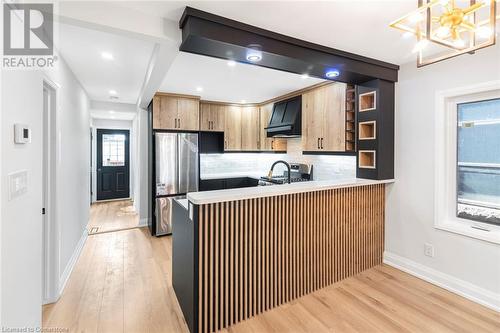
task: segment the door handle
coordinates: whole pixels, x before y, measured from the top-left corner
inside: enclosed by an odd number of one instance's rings
[[[182,119],[178,118],[178,128],[181,128],[181,120]]]
[[[320,149],[320,138],[318,138],[317,141],[317,148]]]
[[[271,149],[274,150],[274,140],[272,140],[271,143]]]
[[[175,128],[177,128],[177,118],[174,118],[174,124],[175,122],[174,127]]]
[[[324,149],[323,144],[323,139],[325,138],[321,138],[321,149]]]

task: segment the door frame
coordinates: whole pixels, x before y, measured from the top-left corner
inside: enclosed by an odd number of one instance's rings
[[[95,167],[95,173],[96,177],[95,184],[96,193],[95,191],[95,202],[101,202],[119,200],[125,200],[133,198],[132,179],[132,143],[131,145],[132,128],[128,128],[120,129],[122,128],[104,127],[95,127],[95,162],[94,160]],[[99,156],[99,131],[120,132],[127,133],[126,149],[125,154],[125,159],[128,169],[128,196],[123,198],[109,199],[98,199],[99,186],[99,178],[98,174],[99,162],[102,157],[103,156]]]
[[[60,227],[57,217],[57,203],[56,199],[58,166],[57,165],[57,109],[59,94],[59,85],[46,77],[43,79],[42,92],[46,89],[49,93],[48,105],[45,104],[45,99],[43,99],[43,114],[42,119],[43,137],[42,150],[43,154],[42,161],[43,178],[42,182],[43,186],[42,191],[42,207],[45,208],[45,213],[42,217],[43,222],[42,227],[42,304],[52,303],[58,300],[60,295],[59,276],[60,269],[58,260],[59,254]]]

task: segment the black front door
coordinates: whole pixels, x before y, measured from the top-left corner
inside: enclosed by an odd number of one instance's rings
[[[129,167],[129,130],[97,129],[97,200],[104,200],[125,198],[129,198],[129,176],[130,172]]]

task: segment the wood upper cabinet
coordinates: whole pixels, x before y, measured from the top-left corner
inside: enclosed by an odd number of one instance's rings
[[[153,99],[153,129],[180,130],[190,130],[195,131],[199,130],[199,100],[196,98],[172,96],[157,94]]]
[[[205,131],[216,131],[221,132],[225,130],[225,120],[226,106],[219,104],[205,103],[201,102],[200,105],[200,130]]]
[[[302,97],[302,139],[304,151],[345,151],[345,84],[341,83],[334,83],[320,87],[308,92],[304,93]]]
[[[241,150],[242,146],[242,139],[241,130],[242,126],[241,117],[241,107],[237,106],[227,106],[225,109],[225,116],[224,139],[224,150]]]
[[[251,150],[249,151],[259,150],[260,131],[259,130],[260,126],[259,111],[259,107],[250,106],[246,106],[241,108],[241,150]]]
[[[276,138],[268,138],[267,133],[265,129],[269,124],[272,113],[274,103],[270,103],[260,107],[260,151],[287,151],[287,143],[286,139]]]
[[[178,129],[185,130],[190,130],[195,131],[199,130],[199,99],[189,98],[178,98]]]
[[[324,122],[325,126],[323,134],[322,150],[329,151],[345,151],[345,109],[346,85],[342,83],[334,83],[336,84],[329,85],[325,87],[326,93],[325,99],[326,103],[325,108]]]
[[[317,89],[307,92],[302,95],[302,135],[303,151],[317,151],[321,150],[320,141],[323,136],[323,124],[324,104],[323,100],[324,92]]]

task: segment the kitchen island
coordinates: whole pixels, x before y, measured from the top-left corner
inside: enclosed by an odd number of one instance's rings
[[[393,181],[387,180],[350,179],[333,181],[314,181],[282,185],[190,193],[187,197],[189,203],[183,219],[174,220],[173,245],[173,286],[191,332],[211,332],[219,330],[370,268],[383,262],[385,185]],[[182,210],[183,205],[176,205],[175,209]],[[176,275],[176,270],[186,273]],[[176,228],[176,223],[184,226]]]

